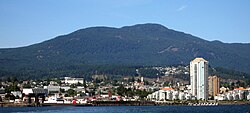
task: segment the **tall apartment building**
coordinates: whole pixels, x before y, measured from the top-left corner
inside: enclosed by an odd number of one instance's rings
[[[200,58],[196,58],[190,62],[190,78],[191,88],[191,92],[194,97],[195,95],[198,100],[202,99],[203,100],[207,100],[208,98],[208,61],[204,60],[206,59]]]
[[[212,97],[217,96],[218,92],[219,94],[220,88],[220,80],[218,76],[209,76],[208,78],[208,82],[209,96],[214,96]]]

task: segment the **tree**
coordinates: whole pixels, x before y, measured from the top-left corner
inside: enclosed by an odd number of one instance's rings
[[[140,83],[141,81],[140,77],[139,79],[138,77],[137,82]]]
[[[132,82],[136,81],[135,80],[134,76],[133,78],[132,76]]]
[[[84,78],[83,85],[86,90],[87,85],[86,82],[86,81]]]
[[[83,84],[79,82],[75,85],[78,86],[82,86]]]
[[[62,84],[60,79],[56,79],[56,81],[60,86]]]
[[[8,92],[5,96],[6,99],[9,100],[14,100],[15,98],[15,96],[13,94],[9,93]]]
[[[125,95],[126,90],[123,85],[120,85],[117,89],[117,94],[123,96]]]
[[[130,78],[129,77],[128,82],[134,82],[135,81],[134,77]]]
[[[150,85],[150,83],[146,80],[144,80],[144,84],[146,85]]]
[[[65,93],[65,89],[60,88],[60,92],[63,93]]]
[[[70,88],[67,92],[69,96],[76,96],[77,94],[77,92],[75,90],[71,89]]]
[[[10,93],[12,91],[20,91],[20,88],[18,87],[16,82],[13,84],[12,84],[9,86],[5,88],[5,92]]]
[[[76,84],[72,84],[71,83],[70,88],[76,88],[77,87]]]
[[[142,99],[148,95],[150,93],[145,90],[137,90],[136,89],[135,94],[141,98]]]
[[[113,80],[112,83],[113,86],[117,86],[118,84],[117,83],[118,81],[117,80]]]
[[[93,81],[96,83],[100,83],[101,81],[101,80],[97,78]]]
[[[31,84],[27,83],[29,84],[25,84],[24,83],[23,88],[31,88]]]

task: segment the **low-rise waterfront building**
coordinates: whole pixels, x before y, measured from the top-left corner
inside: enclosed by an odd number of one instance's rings
[[[147,97],[148,100],[157,101],[164,101],[179,100],[188,100],[192,99],[192,95],[187,91],[179,91],[172,89],[174,88],[164,87],[166,88],[162,88],[161,90],[156,91],[151,94],[150,93]]]
[[[68,77],[64,77],[63,83],[68,84],[76,84],[80,83],[83,84],[84,82],[84,78],[76,78]]]
[[[60,88],[64,90],[64,91],[68,91],[70,88],[70,86],[61,86]]]
[[[250,89],[248,88],[244,89],[246,88],[241,87],[239,88],[235,88],[234,90],[222,93],[223,94],[217,94],[219,95],[215,96],[215,100],[231,100],[229,101],[234,100],[250,100]]]
[[[43,86],[45,87],[43,88],[48,90],[48,93],[59,93],[60,91],[60,86]]]
[[[22,92],[24,94],[23,101],[23,102],[30,103],[34,103],[38,104],[39,103],[43,103],[47,94],[47,90],[46,90],[42,88],[24,88]]]
[[[5,88],[1,87],[0,90],[0,101],[2,101],[2,100],[5,96]]]
[[[21,98],[22,96],[22,92],[20,91],[11,91],[11,95],[12,94],[16,97],[17,97]]]

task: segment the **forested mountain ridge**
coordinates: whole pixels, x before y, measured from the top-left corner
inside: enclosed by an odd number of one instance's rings
[[[210,62],[211,67],[224,67],[230,69],[238,70],[243,72],[250,73],[250,44],[232,43],[223,43],[219,41],[209,41],[181,32],[169,29],[164,26],[157,24],[140,24],[132,26],[128,26],[120,28],[102,27],[92,27],[78,30],[69,34],[60,36],[44,42],[25,47],[6,49],[0,49],[0,68],[1,76],[16,74],[40,76],[45,76],[56,75],[60,76],[67,75],[79,75],[86,72],[98,70],[98,66],[118,66],[156,66],[178,64],[183,64],[188,65],[189,62],[196,57],[203,57]]]

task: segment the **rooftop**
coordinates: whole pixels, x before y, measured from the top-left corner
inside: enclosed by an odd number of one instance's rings
[[[166,87],[164,88],[160,89],[165,91],[169,90],[175,90],[172,88]]]
[[[201,62],[199,61],[209,62],[203,58],[194,58],[196,59],[192,60],[192,62]]]
[[[238,88],[233,89],[236,90],[248,90],[242,87],[240,87]]]

